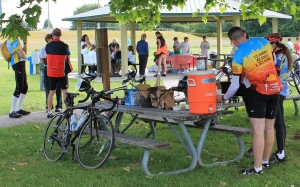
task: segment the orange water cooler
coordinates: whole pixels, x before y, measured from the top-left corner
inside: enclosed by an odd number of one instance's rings
[[[187,81],[188,85],[188,97],[189,109],[192,114],[208,114],[215,113],[216,111],[216,84],[215,71],[211,70],[206,70],[208,71],[197,71],[189,72]]]

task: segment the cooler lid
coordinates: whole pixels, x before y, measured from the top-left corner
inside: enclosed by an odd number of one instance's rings
[[[204,75],[211,74],[215,75],[215,70],[205,70],[199,71],[193,70],[195,71],[191,71],[186,74],[189,75]]]

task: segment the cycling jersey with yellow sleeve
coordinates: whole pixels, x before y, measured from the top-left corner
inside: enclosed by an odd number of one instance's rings
[[[262,65],[263,63],[267,64],[274,63],[272,51],[272,47],[266,39],[262,38],[250,38],[249,40],[240,44],[233,58],[232,67],[232,71],[233,75],[245,75],[243,82],[245,84],[246,88],[250,87],[251,85],[247,76],[247,74],[257,77],[257,79],[261,79],[261,80],[265,79],[265,73],[260,73],[263,71],[269,71],[268,69],[264,69]]]

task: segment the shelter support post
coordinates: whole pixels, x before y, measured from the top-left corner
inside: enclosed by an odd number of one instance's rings
[[[95,31],[96,43],[97,64],[97,72],[102,74],[103,89],[106,90],[110,90],[110,72],[106,70],[110,69],[109,68],[109,63],[108,52],[108,33],[106,28],[102,28],[104,29],[98,29]]]
[[[127,26],[126,24],[122,24],[121,27],[121,58],[122,66],[121,64],[122,73],[122,77],[125,77],[125,75],[128,71],[128,58],[127,41]]]
[[[136,45],[136,31],[135,22],[131,22],[131,33],[130,38],[131,40],[131,44],[133,47],[135,51]]]
[[[278,18],[272,18],[272,32],[274,33],[278,33]]]
[[[220,54],[222,54],[222,20],[219,16],[217,19],[217,45],[218,59],[220,59]],[[220,61],[217,61],[216,68],[219,68],[220,66]]]
[[[236,26],[240,27],[240,23],[241,19],[240,16],[235,16],[233,22],[234,26]]]
[[[81,45],[82,29],[82,22],[83,21],[79,20],[77,22],[77,48],[78,46],[77,50],[77,54],[78,54],[77,58],[78,62],[77,60],[78,64],[78,75],[82,74],[81,73],[81,64],[82,60],[81,53]]]

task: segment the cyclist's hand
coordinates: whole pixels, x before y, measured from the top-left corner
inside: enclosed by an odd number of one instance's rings
[[[222,98],[224,96],[222,95],[217,95],[217,103],[223,103],[224,102]]]

